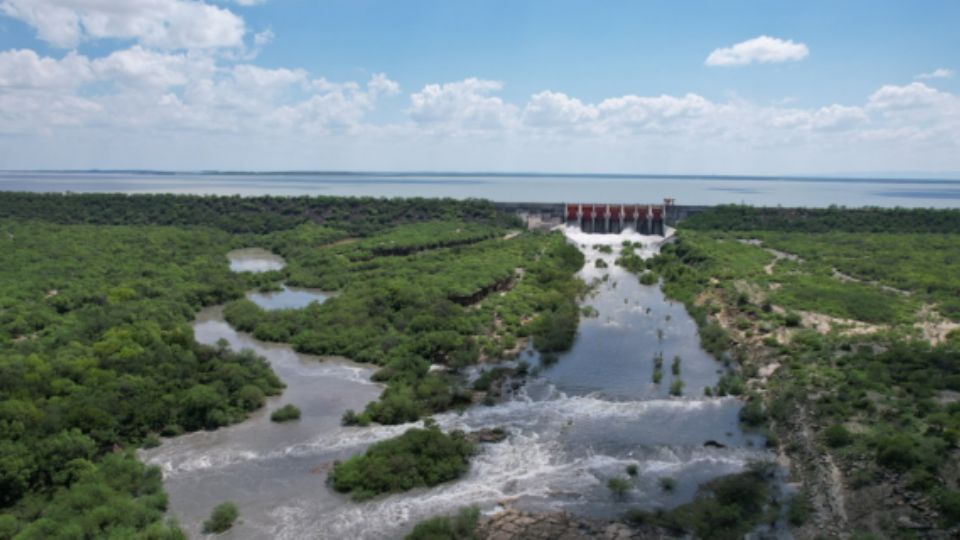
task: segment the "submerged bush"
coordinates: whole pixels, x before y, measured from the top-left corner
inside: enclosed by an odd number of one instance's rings
[[[676,487],[677,483],[675,479],[670,477],[661,477],[658,482],[662,490],[669,492],[673,491]]]
[[[460,508],[456,516],[441,516],[432,518],[417,524],[411,532],[406,536],[404,540],[475,540],[479,537],[476,530],[480,513],[477,507]]]
[[[271,415],[271,420],[275,422],[285,422],[299,419],[301,415],[300,410],[295,406],[291,404],[288,404],[276,410]]]
[[[658,273],[652,271],[648,271],[643,273],[639,277],[639,282],[644,285],[653,285],[657,283],[659,279]]]
[[[612,478],[608,480],[607,486],[616,499],[624,499],[631,486],[628,480],[621,478]]]
[[[212,533],[221,533],[231,528],[239,515],[238,507],[233,502],[224,502],[215,507],[211,514],[210,518],[203,523],[203,533],[207,534]]]

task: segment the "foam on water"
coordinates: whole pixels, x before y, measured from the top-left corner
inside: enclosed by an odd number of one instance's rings
[[[641,420],[646,415],[662,415],[681,416],[705,409],[718,409],[732,402],[732,398],[712,399],[677,398],[658,400],[626,401],[609,401],[595,395],[579,396],[567,396],[554,390],[552,399],[534,401],[527,396],[525,390],[521,388],[515,399],[490,407],[473,408],[462,414],[453,412],[436,415],[435,420],[442,429],[471,431],[485,428],[504,427],[515,432],[525,432],[536,428],[556,430],[585,421],[615,421],[619,419]],[[159,466],[168,478],[214,469],[222,469],[234,467],[245,462],[281,459],[285,457],[300,457],[321,456],[349,449],[361,449],[373,443],[395,437],[414,427],[422,427],[422,421],[400,425],[359,427],[338,427],[316,435],[312,439],[267,452],[230,448],[200,448],[198,452],[184,451],[189,444],[167,444],[147,454],[146,463]],[[189,437],[211,436],[205,433],[197,433],[170,442],[190,443]]]
[[[644,244],[644,254],[649,253],[650,257],[655,254],[657,246],[665,240],[675,234],[675,229],[667,227],[665,236],[655,235],[647,235],[641,234],[629,227],[620,233],[598,234],[584,232],[574,225],[561,226],[563,234],[578,246],[587,246],[602,245],[614,247],[622,246],[623,242],[627,241]]]
[[[557,509],[587,504],[605,504],[610,498],[605,486],[607,478],[621,473],[627,465],[639,463],[636,459],[604,454],[594,454],[568,459],[560,442],[541,434],[513,435],[503,443],[487,446],[474,459],[470,472],[461,480],[431,489],[390,496],[363,503],[341,505],[329,512],[310,499],[277,508],[273,514],[280,524],[270,533],[279,538],[305,538],[318,535],[324,538],[395,538],[417,521],[435,515],[453,512],[463,506],[475,504],[490,512],[502,501],[527,501],[531,506],[544,505]],[[653,481],[663,476],[678,477],[686,470],[706,466],[723,474],[739,472],[752,460],[761,456],[759,451],[744,449],[700,449],[684,452],[664,448],[656,450],[654,459],[639,462],[640,476],[652,476],[648,485],[634,485],[634,500],[640,500],[645,492],[657,489]]]

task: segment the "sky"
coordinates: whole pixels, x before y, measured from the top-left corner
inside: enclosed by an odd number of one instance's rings
[[[484,0],[0,0],[0,169],[86,169],[452,171],[810,175],[859,174],[956,175],[960,165],[960,2],[863,0],[754,1]]]

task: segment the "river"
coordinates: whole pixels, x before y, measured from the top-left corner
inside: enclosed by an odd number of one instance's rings
[[[200,432],[166,440],[160,447],[142,452],[144,461],[162,467],[173,513],[191,536],[199,536],[201,524],[215,504],[230,499],[239,505],[242,520],[223,538],[398,538],[424,518],[473,504],[490,513],[503,504],[526,510],[564,510],[591,517],[617,517],[630,508],[669,508],[690,500],[699,484],[709,479],[742,470],[751,461],[771,458],[761,437],[741,432],[737,419],[740,404],[736,399],[704,397],[703,388],[716,383],[722,366],[699,347],[695,324],[681,305],[665,299],[658,286],[642,286],[636,277],[612,264],[623,239],[644,242],[646,255],[654,254],[658,238],[626,233],[619,235],[585,235],[568,228],[567,236],[583,248],[588,261],[579,274],[586,281],[601,280],[593,295],[583,302],[597,309],[597,317],[583,317],[574,347],[550,367],[544,367],[508,399],[491,407],[477,405],[462,413],[445,413],[434,417],[443,429],[469,429],[504,426],[510,434],[505,442],[481,446],[466,477],[443,485],[356,503],[325,486],[330,463],[361,451],[371,443],[400,434],[411,426],[340,427],[340,417],[347,408],[360,409],[383,389],[369,380],[373,369],[338,358],[318,358],[297,354],[288,345],[263,343],[233,329],[223,320],[221,307],[203,309],[194,325],[196,340],[206,344],[225,339],[233,349],[249,348],[268,359],[287,387],[282,396],[269,399],[268,405],[243,423],[211,432]],[[267,298],[254,293],[248,296],[266,309],[296,308],[328,297],[320,291],[286,289]],[[624,477],[629,464],[637,464],[639,472],[625,501],[615,500],[605,485],[610,477]],[[294,403],[303,411],[300,422],[270,423],[269,412],[286,403]],[[273,268],[278,260],[272,256],[258,267],[248,249],[233,260],[234,269],[259,270]],[[680,356],[684,396],[669,397],[672,359]],[[665,375],[659,385],[652,382],[653,356],[663,354]],[[675,480],[677,488],[665,492],[658,481],[666,476]],[[601,242],[615,249],[608,255],[596,248]],[[722,448],[703,446],[709,439],[723,444]],[[605,259],[609,268],[596,268],[597,258]],[[536,354],[525,357],[536,364]]]

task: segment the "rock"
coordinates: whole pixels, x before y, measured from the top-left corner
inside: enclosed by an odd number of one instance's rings
[[[473,443],[497,443],[501,442],[507,438],[507,432],[502,428],[496,427],[498,428],[486,428],[470,432],[466,434],[466,439]]]
[[[714,440],[708,440],[702,445],[705,447],[709,447],[721,449],[726,448],[726,445]]]
[[[902,515],[897,518],[897,524],[902,528],[911,529],[916,530],[929,528],[927,525],[921,524],[913,521],[910,517],[905,515]]]

